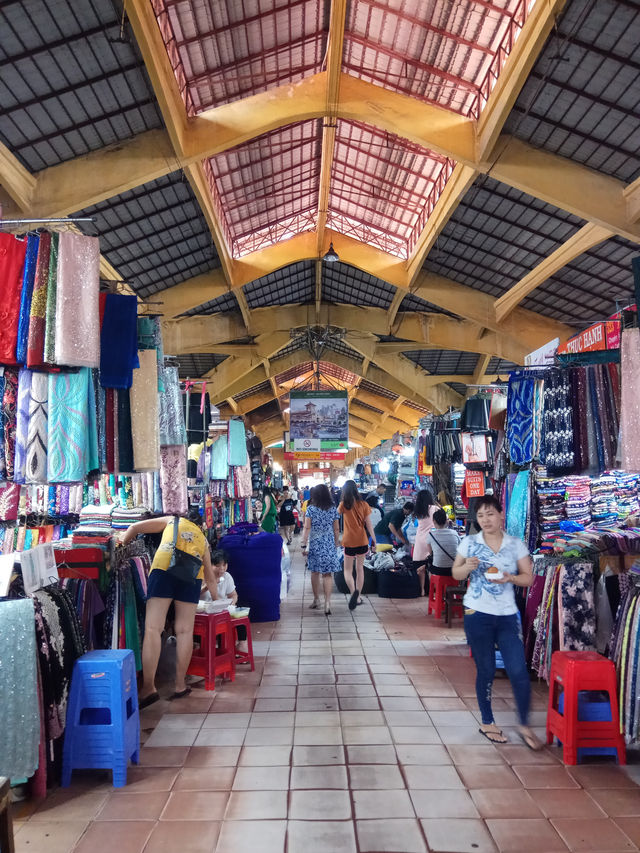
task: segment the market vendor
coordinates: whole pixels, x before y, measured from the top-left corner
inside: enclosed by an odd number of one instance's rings
[[[406,518],[412,514],[414,510],[414,505],[412,501],[407,501],[402,508],[396,508],[383,516],[374,529],[376,540],[378,544],[393,544],[394,540],[410,548],[410,544],[402,532],[402,527]]]

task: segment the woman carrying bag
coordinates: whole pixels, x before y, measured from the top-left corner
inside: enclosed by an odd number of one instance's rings
[[[139,708],[144,708],[159,700],[155,680],[161,649],[161,638],[170,604],[175,603],[176,667],[175,691],[171,699],[182,698],[191,692],[185,680],[193,649],[193,626],[203,578],[211,588],[216,586],[217,580],[211,564],[209,546],[201,529],[202,519],[198,509],[192,509],[187,517],[163,517],[135,523],[122,535],[121,542],[125,545],[141,534],[162,533],[162,541],[155,554],[149,575],[145,619],[145,630],[142,653],[143,681],[139,699]]]
[[[364,558],[368,551],[370,541],[372,549],[376,549],[376,538],[370,516],[372,507],[360,496],[356,484],[353,480],[345,481],[342,492],[342,499],[337,512],[343,516],[344,528],[342,542],[344,549],[344,578],[351,594],[348,605],[350,610],[354,610],[356,606],[362,602],[360,596],[364,583]],[[356,573],[355,585],[353,577],[354,561]]]

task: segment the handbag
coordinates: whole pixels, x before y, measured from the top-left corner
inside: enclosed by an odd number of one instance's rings
[[[186,583],[195,583],[203,561],[198,557],[177,548],[177,540],[179,524],[179,519],[174,517],[173,544],[173,551],[169,565],[166,571],[173,576]]]

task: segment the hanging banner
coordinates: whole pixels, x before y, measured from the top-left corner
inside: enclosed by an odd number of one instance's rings
[[[609,349],[616,349],[620,348],[621,326],[621,321],[617,319],[612,319],[594,324],[559,347],[558,355],[601,351]]]
[[[207,494],[205,496],[205,522],[207,529],[213,529],[214,524],[213,519],[213,503],[211,495]]]
[[[287,449],[296,452],[328,452],[342,450],[346,452],[348,448],[348,396],[346,391],[291,391],[290,396],[290,437],[293,447]],[[304,442],[309,442],[311,446],[303,445]]]
[[[338,452],[298,452],[289,450],[284,452],[284,459],[289,460],[305,462],[308,461],[319,461],[344,460],[346,451]]]
[[[467,470],[465,474],[465,482],[467,498],[475,498],[483,496],[485,493],[485,482],[484,473],[481,471],[471,471]]]

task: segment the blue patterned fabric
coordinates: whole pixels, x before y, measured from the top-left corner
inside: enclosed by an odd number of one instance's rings
[[[27,355],[27,345],[30,315],[39,243],[39,235],[28,235],[21,296],[17,341],[16,358],[17,362],[21,364],[26,363]]]
[[[306,514],[312,524],[309,539],[308,566],[310,571],[322,574],[336,573],[340,568],[335,541],[333,526],[335,521],[339,519],[336,507],[325,510],[315,506],[308,506]]]
[[[507,411],[507,436],[509,447],[509,455],[513,464],[518,465],[524,465],[530,463],[533,457],[533,446],[534,426],[533,419],[535,380],[520,373],[513,373],[509,381]]]
[[[503,541],[497,554],[486,544],[482,532],[477,534],[465,537],[458,548],[458,554],[464,557],[478,557],[479,567],[471,572],[469,586],[463,600],[464,606],[476,611],[496,615],[509,615],[519,612],[515,600],[513,584],[497,584],[487,578],[484,573],[493,565],[504,573],[518,574],[518,561],[529,554],[526,545],[520,540],[507,534],[503,534]]]
[[[530,484],[530,471],[522,471],[517,474],[510,498],[506,526],[508,534],[522,540],[526,539],[526,528],[529,506]]]

